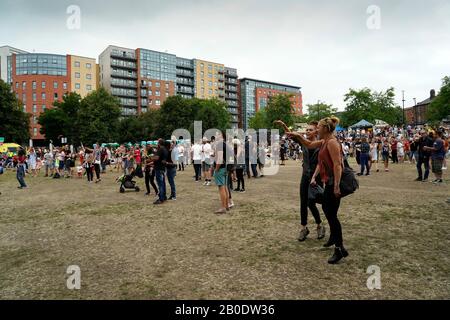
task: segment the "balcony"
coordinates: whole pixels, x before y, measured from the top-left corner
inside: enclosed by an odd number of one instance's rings
[[[111,87],[126,88],[135,88],[133,89],[137,88],[137,86],[134,82],[134,84],[130,83],[111,82]]]
[[[176,75],[179,76],[188,77],[193,78],[194,77],[194,73],[192,72],[187,71],[178,69],[176,71]]]
[[[184,79],[181,79],[177,78],[177,81],[176,81],[178,85],[188,86],[192,87],[195,86],[194,82],[192,81],[184,81]]]
[[[118,78],[131,79],[137,79],[137,73],[135,72],[126,72],[116,71],[112,71],[111,75]]]
[[[136,64],[134,64],[124,63],[124,64],[112,61],[111,62],[111,66],[114,67],[129,70],[137,70],[137,68]]]
[[[136,56],[134,53],[120,52],[111,52],[111,55],[109,55],[113,58],[118,58],[123,60],[136,61],[137,61]]]
[[[237,87],[229,86],[228,86],[224,89],[229,92],[237,93]]]

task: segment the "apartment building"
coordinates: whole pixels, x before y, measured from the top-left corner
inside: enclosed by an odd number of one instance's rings
[[[240,117],[239,119],[240,125],[244,130],[248,129],[249,120],[254,116],[256,112],[266,107],[269,101],[270,97],[281,94],[287,94],[291,96],[290,99],[292,103],[293,113],[298,115],[302,115],[302,109],[303,105],[301,89],[300,87],[259,80],[248,78],[239,79],[239,90],[240,112],[239,110]]]
[[[12,56],[14,54],[18,54],[27,53],[26,51],[15,48],[8,46],[0,46],[0,79],[6,82],[10,83],[11,79],[11,70],[8,66],[8,57]]]

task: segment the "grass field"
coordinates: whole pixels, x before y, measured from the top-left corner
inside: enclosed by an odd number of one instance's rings
[[[101,183],[88,185],[84,179],[70,179],[27,178],[30,189],[18,190],[14,172],[0,176],[0,297],[4,299],[423,299],[450,298],[450,204],[446,201],[450,196],[450,180],[440,186],[412,181],[416,177],[414,166],[407,164],[391,166],[391,173],[380,172],[360,179],[360,191],[342,201],[340,213],[345,243],[350,255],[342,264],[331,266],[326,263],[333,250],[321,248],[324,240],[315,240],[315,231],[304,244],[297,241],[299,227],[298,188],[301,172],[300,164],[290,161],[286,167],[282,167],[278,175],[247,181],[247,194],[233,194],[236,206],[230,215],[217,216],[213,213],[219,203],[216,187],[206,187],[192,181],[193,167],[177,176],[178,201],[156,207],[152,205],[153,197],[145,197],[144,192],[119,194],[114,172],[106,174]],[[70,291],[66,287],[68,265],[78,265],[81,269],[81,290]],[[369,275],[365,272],[371,264],[381,267],[381,290],[369,290],[365,284]],[[315,229],[310,215],[310,229]],[[144,189],[143,179],[138,184]]]

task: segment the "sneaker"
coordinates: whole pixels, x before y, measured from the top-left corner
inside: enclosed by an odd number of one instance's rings
[[[232,202],[228,204],[228,208],[226,209],[230,209],[234,207],[235,206],[234,202]]]
[[[150,194],[148,191],[146,194],[145,192],[145,196],[149,196]]]
[[[437,179],[432,182],[435,184],[439,184],[443,182],[443,180],[441,179]]]
[[[429,180],[427,179],[423,179],[422,182],[429,182]]]
[[[317,239],[320,240],[324,238],[326,234],[326,229],[323,225],[319,225],[321,226],[317,228]]]
[[[238,192],[242,191],[238,188],[237,188],[232,191],[236,192]]]
[[[447,170],[447,167],[442,167],[442,170]]]
[[[215,210],[215,214],[219,214],[218,215],[222,214],[226,214],[227,212],[227,210],[222,208],[223,209],[220,209],[216,211]]]
[[[247,191],[245,189],[241,189],[240,192],[241,193],[245,193]]]
[[[152,204],[156,205],[160,205],[164,203],[158,199],[159,200],[157,200]]]
[[[177,200],[176,197],[171,196],[168,200],[171,201],[176,201]]]
[[[206,185],[207,186],[211,186],[211,181],[208,181]]]
[[[357,176],[362,176],[362,173],[357,173]]]
[[[208,182],[209,181],[205,181],[203,184],[203,186],[207,186]]]
[[[303,229],[300,232],[298,239],[299,242],[302,242],[306,240],[308,235],[310,234],[308,233],[310,233],[308,228],[307,227]]]
[[[419,177],[414,180],[415,181],[422,181],[422,178]]]

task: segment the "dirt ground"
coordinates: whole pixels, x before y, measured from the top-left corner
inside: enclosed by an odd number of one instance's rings
[[[313,219],[309,217],[311,234],[305,243],[297,242],[299,228],[299,187],[301,164],[291,161],[276,175],[247,181],[246,194],[233,194],[236,206],[228,216],[217,216],[213,213],[219,203],[216,186],[206,187],[192,181],[193,167],[177,176],[178,200],[158,207],[152,206],[153,196],[145,197],[144,192],[120,194],[115,180],[117,173],[107,173],[100,184],[89,184],[83,179],[26,178],[30,189],[18,190],[14,171],[0,177],[0,299],[427,299],[450,299],[450,204],[446,201],[450,196],[450,184],[447,171],[445,184],[437,187],[431,183],[414,182],[415,170],[411,164],[393,165],[390,173],[380,172],[360,179],[360,191],[342,201],[340,212],[345,244],[350,254],[342,264],[331,266],[326,263],[333,250],[321,247],[325,240],[316,240]],[[81,290],[70,291],[66,288],[67,268],[70,264],[81,267]],[[368,290],[366,283],[369,276],[366,271],[372,264],[381,268],[381,290]],[[144,190],[144,181],[140,178],[138,183]]]

